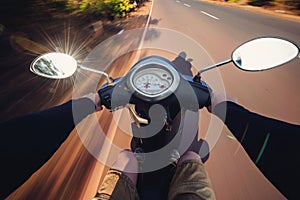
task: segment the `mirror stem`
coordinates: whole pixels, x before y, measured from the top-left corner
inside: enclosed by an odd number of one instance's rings
[[[86,67],[83,66],[78,64],[78,68],[79,67],[82,69],[96,73],[100,74],[105,76],[109,84],[113,83],[114,80],[106,73],[103,71],[98,70]]]
[[[229,63],[232,62],[232,59],[228,59],[228,60],[223,61],[207,67],[203,68],[204,69],[199,70],[198,74],[200,77],[200,74],[204,72],[218,67]]]

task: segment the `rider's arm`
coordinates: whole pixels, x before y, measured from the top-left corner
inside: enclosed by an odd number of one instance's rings
[[[283,141],[284,134],[295,134],[300,133],[300,126],[288,123],[278,120],[270,118],[251,112],[243,107],[233,102],[227,101],[229,102],[222,102],[215,106],[214,110],[214,114],[218,116],[225,123],[228,128],[234,135],[237,139],[243,146],[252,160],[256,162],[258,161],[260,153],[264,144],[268,145],[270,139],[277,138],[276,135],[281,134],[282,140]]]
[[[300,177],[299,168],[300,170],[300,160],[298,154],[300,147],[299,143],[300,139],[300,126],[288,123],[278,120],[260,115],[250,111],[234,102],[226,100],[224,101],[218,101],[218,103],[213,106],[213,113],[219,117],[226,125],[243,147],[251,159],[261,171],[274,185],[278,189],[287,197],[292,199],[298,197],[298,188],[294,183],[298,181]]]
[[[88,95],[83,98],[69,101],[61,105],[45,110],[25,115],[5,121],[0,123],[0,132],[1,136],[0,145],[0,155],[2,163],[0,169],[0,186],[1,184],[0,195],[1,199],[10,193],[24,182],[51,157],[69,135],[75,125],[88,115],[98,110],[99,106],[95,102],[97,101],[90,96],[92,95]]]
[[[25,149],[34,148],[35,145],[44,146],[43,143],[47,144],[52,142],[56,143],[57,142],[59,143],[65,139],[76,125],[84,118],[95,111],[96,107],[93,101],[87,97],[69,101],[61,105],[48,109],[41,111],[28,114],[11,119],[0,123],[1,140],[0,144],[0,148],[11,148],[13,144],[18,144],[18,148],[24,147]]]

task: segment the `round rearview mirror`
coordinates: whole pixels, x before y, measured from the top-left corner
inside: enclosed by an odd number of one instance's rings
[[[38,57],[31,63],[30,70],[34,73],[40,76],[53,79],[61,79],[66,78],[72,76],[75,72],[77,68],[77,63],[75,59],[69,55],[63,53],[59,53],[54,52],[50,53],[44,54]]]
[[[270,69],[286,63],[290,61],[299,55],[299,48],[293,43],[284,39],[280,38],[264,37],[266,38],[260,38],[252,40],[243,44],[236,49],[232,54],[232,60],[237,67],[243,70],[250,71],[257,71]]]

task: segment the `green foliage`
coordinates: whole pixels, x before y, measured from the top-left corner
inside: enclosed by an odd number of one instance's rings
[[[110,0],[105,2],[106,9],[105,9],[107,13],[106,14],[110,17],[114,18],[115,16],[116,18],[125,17],[134,7],[135,6],[128,1],[130,0]]]
[[[84,12],[96,14],[104,14],[105,10],[104,8],[105,6],[103,1],[101,0],[82,0],[80,1],[79,2],[79,12]]]
[[[129,12],[133,10],[135,6],[130,0],[67,0],[67,6],[70,10],[71,8],[75,14],[78,13],[86,13],[104,16],[110,18],[118,18],[126,16]]]

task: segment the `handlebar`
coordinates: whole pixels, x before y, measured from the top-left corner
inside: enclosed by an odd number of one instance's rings
[[[144,103],[151,104],[160,103],[172,105],[175,104],[171,101],[183,101],[182,104],[186,109],[192,109],[192,110],[196,109],[195,102],[199,103],[197,109],[200,109],[204,107],[208,107],[211,103],[210,96],[211,89],[205,82],[201,81],[195,81],[186,77],[181,77],[180,84],[174,95],[171,96],[159,101],[144,102]],[[98,93],[101,99],[101,103],[108,109],[112,111],[125,107],[128,103],[133,104],[142,103],[143,101],[139,99],[138,95],[135,95],[135,91],[130,91],[126,85],[126,83],[123,77],[116,80],[114,84],[106,84],[99,89]],[[194,95],[190,93],[194,91]],[[193,89],[191,92],[191,88]]]

